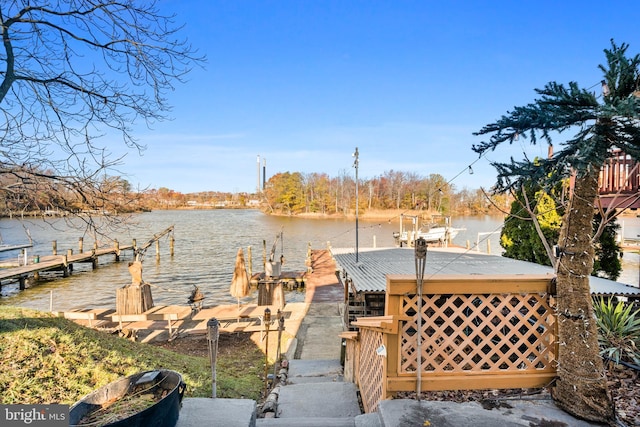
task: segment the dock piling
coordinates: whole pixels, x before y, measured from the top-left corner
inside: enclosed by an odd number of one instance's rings
[[[116,238],[116,240],[114,240],[114,249],[115,261],[118,262],[120,261],[120,251],[119,242]]]

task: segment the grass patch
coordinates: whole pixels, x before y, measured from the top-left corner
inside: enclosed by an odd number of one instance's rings
[[[186,397],[211,397],[211,369],[207,357],[181,354],[158,346],[134,342],[109,334],[80,326],[66,319],[54,317],[48,313],[13,307],[0,307],[0,400],[1,404],[32,404],[49,403],[72,404],[90,392],[119,378],[143,371],[162,368],[176,371],[181,374],[187,386]],[[259,399],[263,383],[260,375],[264,356],[258,348],[246,350],[222,352],[218,354],[217,373],[217,396],[223,398],[238,398]]]

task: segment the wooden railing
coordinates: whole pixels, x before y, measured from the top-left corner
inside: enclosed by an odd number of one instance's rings
[[[556,376],[557,334],[556,316],[553,307],[553,276],[528,276],[520,275],[498,276],[456,276],[431,277],[424,280],[421,311],[418,304],[416,278],[408,276],[387,276],[385,316],[364,318],[358,318],[353,324],[359,328],[357,333],[346,334],[345,378],[353,380],[359,386],[365,412],[374,412],[380,400],[392,397],[398,392],[417,390],[417,371],[421,371],[421,391],[500,388],[527,388],[542,387],[550,383]],[[422,315],[422,335],[421,359],[417,356],[418,315]]]
[[[638,166],[638,161],[620,150],[615,150],[610,153],[609,159],[607,158],[602,167],[599,174],[599,194],[603,195],[621,193],[619,194],[637,193],[640,189],[640,169]]]

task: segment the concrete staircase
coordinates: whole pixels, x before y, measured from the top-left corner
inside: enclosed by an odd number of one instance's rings
[[[259,427],[277,426],[281,427],[300,426],[355,427],[355,417],[361,414],[356,388],[354,384],[343,381],[342,368],[338,359],[318,359],[316,360],[290,360],[289,373],[287,384],[280,387],[276,414],[277,418],[259,418],[255,424]]]
[[[341,305],[336,302],[314,302],[309,307],[297,335],[295,348],[290,349],[288,372],[286,384],[279,387],[277,405],[277,410],[270,415],[275,418],[258,418],[256,423],[257,427],[282,426],[305,426],[354,427],[355,417],[361,414],[356,385],[343,381],[343,370],[340,363],[341,341],[339,334],[343,331]]]

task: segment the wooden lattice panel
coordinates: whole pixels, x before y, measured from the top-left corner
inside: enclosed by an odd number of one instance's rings
[[[553,371],[555,358],[555,319],[546,294],[529,293],[525,294],[465,294],[447,295],[439,294],[423,295],[422,310],[422,372],[451,374],[475,372],[488,373],[530,372]],[[415,294],[402,297],[402,311],[412,319],[400,322],[400,342],[399,373],[414,373],[418,370],[417,351],[417,324],[418,300]]]
[[[383,399],[384,375],[384,357],[377,354],[376,350],[382,346],[383,342],[383,333],[366,329],[362,329],[360,335],[359,387],[363,405],[365,412],[368,413],[376,411],[378,406],[379,401]]]

